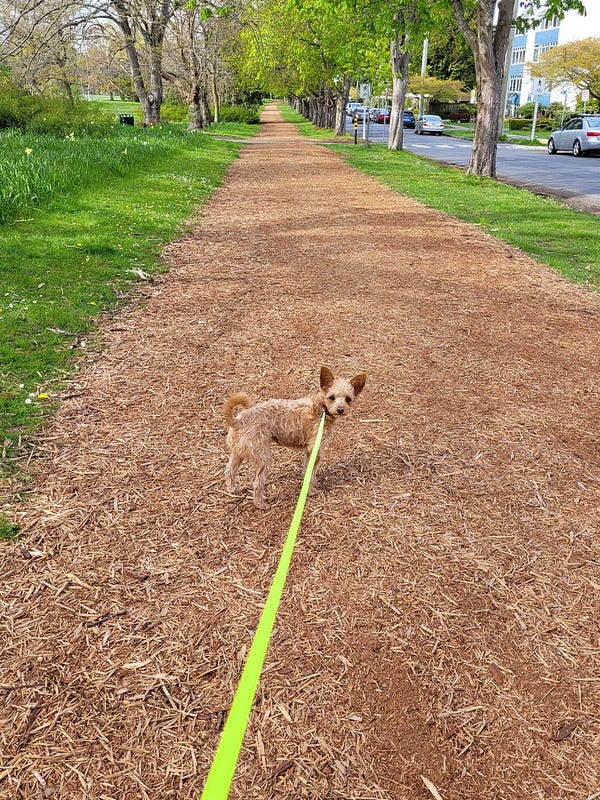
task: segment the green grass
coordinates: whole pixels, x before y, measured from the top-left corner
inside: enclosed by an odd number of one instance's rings
[[[166,130],[143,130],[117,125],[108,136],[57,137],[47,134],[22,133],[10,130],[0,132],[0,224],[35,207],[42,208],[60,207],[66,193],[93,185],[110,178],[133,174],[143,169],[155,160],[177,148],[182,135],[179,128],[174,126]]]
[[[117,119],[120,114],[134,114],[135,125],[139,125],[143,120],[143,112],[140,102],[117,100],[93,100],[92,102],[97,106],[105,113]]]
[[[238,122],[221,122],[211,124],[211,126],[203,131],[203,135],[212,136],[242,138],[246,138],[255,136],[259,133],[260,125]]]
[[[530,132],[524,131],[509,131],[507,125],[505,125],[503,134],[499,141],[516,143],[526,146],[546,146],[548,135],[545,131],[541,136],[537,136],[533,141],[530,138]],[[445,132],[453,137],[469,140],[473,139],[475,127],[473,123],[454,123],[445,121]]]
[[[197,134],[173,134],[167,131],[128,131],[107,139],[85,141],[81,146],[80,179],[68,163],[72,142],[59,141],[52,152],[59,168],[70,175],[67,182],[36,189],[37,172],[30,173],[31,202],[20,209],[20,216],[0,226],[0,415],[0,442],[5,470],[27,454],[26,439],[36,432],[52,410],[53,394],[71,373],[73,360],[82,336],[93,326],[98,313],[124,304],[134,291],[140,270],[149,273],[161,268],[159,255],[163,244],[177,235],[192,212],[223,180],[227,167],[237,155],[241,145]],[[82,151],[90,147],[91,159]],[[21,146],[32,140],[22,137]]]
[[[332,149],[339,153],[350,165],[366,173],[398,192],[413,197],[427,205],[460,219],[478,224],[491,234],[517,247],[555,269],[571,281],[586,284],[600,290],[600,218],[564,207],[560,202],[538,196],[529,191],[503,184],[494,180],[467,175],[460,169],[443,166],[422,157],[403,151],[389,151],[386,147],[376,145],[368,148],[343,145],[331,145]]]
[[[13,540],[17,537],[19,529],[17,525],[12,523],[4,517],[0,515],[0,540]]]

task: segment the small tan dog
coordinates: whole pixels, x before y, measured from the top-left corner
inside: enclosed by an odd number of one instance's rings
[[[320,373],[321,394],[293,400],[273,399],[261,402],[253,406],[247,395],[241,392],[232,394],[224,405],[224,414],[229,427],[226,441],[231,453],[225,472],[226,487],[229,492],[236,492],[235,482],[241,464],[248,459],[254,467],[253,502],[257,508],[267,510],[269,506],[265,499],[265,490],[272,464],[271,443],[301,449],[304,453],[304,468],[306,468],[316,436],[321,415],[324,411],[326,415],[324,438],[337,418],[347,414],[352,402],[361,393],[366,381],[366,374],[362,373],[350,379],[336,378],[328,367],[322,366]],[[319,459],[317,457],[310,487],[315,478]],[[236,416],[232,413],[238,405],[244,408]]]

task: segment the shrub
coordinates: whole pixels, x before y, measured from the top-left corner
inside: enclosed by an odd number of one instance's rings
[[[49,134],[57,136],[106,134],[111,129],[111,122],[96,104],[83,101],[78,101],[71,105],[65,98],[48,98],[31,95],[7,79],[0,79],[0,129],[11,128],[34,133]]]
[[[221,106],[219,113],[219,122],[238,122],[250,124],[260,124],[259,108],[255,106]]]
[[[530,130],[532,122],[531,119],[512,119],[512,118],[508,120],[509,130],[512,131],[517,131]]]
[[[525,119],[531,120],[534,116],[535,102],[529,102],[519,107],[518,112],[519,116]],[[538,104],[538,113],[539,113],[546,108]]]
[[[161,107],[161,119],[166,122],[188,122],[188,109],[186,105],[170,102],[166,102]]]

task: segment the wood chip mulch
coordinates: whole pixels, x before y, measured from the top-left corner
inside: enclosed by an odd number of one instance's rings
[[[265,114],[260,143],[249,144],[190,232],[164,252],[171,271],[148,286],[144,297],[102,327],[102,347],[84,361],[32,463],[28,500],[11,511],[25,532],[16,543],[0,543],[0,798],[152,800],[199,797],[280,552],[301,482],[301,460],[295,452],[277,450],[268,512],[257,512],[246,495],[225,493],[223,398],[237,388],[257,398],[301,396],[315,387],[321,363],[344,375],[366,370],[368,382],[352,416],[342,422],[323,455],[320,492],[310,499],[231,793],[235,799],[372,800],[592,800],[600,795],[600,299],[480,231],[396,194],[353,170],[325,148],[304,142],[271,106]]]

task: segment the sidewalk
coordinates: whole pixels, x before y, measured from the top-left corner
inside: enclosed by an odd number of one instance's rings
[[[348,167],[326,148],[303,142],[270,105],[258,143],[248,145],[189,233],[165,251],[170,272],[136,305],[105,326],[103,355],[82,365],[78,385],[62,405],[35,470],[23,520],[26,536],[0,551],[2,670],[0,799],[51,793],[53,800],[118,798],[168,800],[199,796],[284,539],[302,478],[298,453],[276,450],[268,513],[256,511],[248,497],[225,493],[223,399],[237,388],[256,398],[301,396],[316,385],[321,363],[341,374],[367,371],[367,384],[354,410],[323,453],[321,490],[310,499],[231,797],[250,800],[337,798],[405,800],[429,797],[422,775],[448,800],[521,800],[529,798],[584,800],[598,790],[600,683],[598,679],[598,567],[600,563],[599,299],[474,227],[401,197]]]

